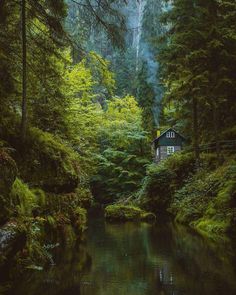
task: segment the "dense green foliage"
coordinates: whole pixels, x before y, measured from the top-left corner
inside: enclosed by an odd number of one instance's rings
[[[236,213],[235,192],[236,177],[235,170],[235,160],[229,160],[222,166],[216,169],[206,168],[198,171],[181,189],[175,193],[170,208],[171,212],[176,216],[176,220],[181,222],[190,223],[195,228],[202,232],[205,232],[212,235],[219,235],[223,233],[235,231],[234,229],[235,225],[235,211]]]
[[[218,167],[217,162],[216,155],[212,154],[201,155],[201,168],[196,170],[194,166],[194,158],[191,154],[179,153],[163,162],[159,165],[151,165],[148,169],[148,173],[144,180],[142,189],[138,193],[136,203],[147,209],[160,213],[169,212],[174,216],[176,221],[190,225],[201,232],[214,237],[231,232],[235,232],[235,214],[236,210],[235,195],[235,160],[230,157],[222,166]]]
[[[21,1],[3,0],[0,4],[0,225],[5,225],[21,237],[21,247],[11,256],[24,266],[33,268],[53,261],[49,247],[77,238],[81,238],[86,226],[86,210],[95,204],[113,204],[106,208],[106,218],[122,220],[145,219],[151,217],[144,210],[160,213],[170,212],[177,221],[189,224],[200,231],[213,234],[222,234],[235,230],[235,155],[220,146],[219,140],[236,140],[236,107],[235,100],[236,84],[235,27],[236,3],[225,0],[180,0],[166,1],[162,0],[102,1],[25,0]],[[185,135],[191,145],[187,151],[176,154],[159,164],[151,164],[151,143],[158,127],[162,129],[167,126],[175,127]],[[214,142],[210,147],[212,155],[200,153],[200,144]],[[3,254],[5,263],[8,254]]]
[[[103,124],[99,134],[100,146],[100,154],[98,157],[98,170],[96,174],[92,179],[94,196],[102,202],[110,202],[118,198],[127,197],[137,190],[137,186],[141,181],[145,172],[143,168],[149,161],[149,150],[147,133],[143,130],[141,120],[141,111],[133,97],[128,96],[122,99],[117,98],[112,99],[108,104],[108,108],[104,115]]]

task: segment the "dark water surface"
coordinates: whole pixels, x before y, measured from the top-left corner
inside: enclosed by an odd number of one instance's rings
[[[90,222],[85,245],[77,247],[65,249],[62,253],[58,253],[56,265],[45,271],[30,271],[23,279],[14,283],[14,287],[9,294],[14,295],[162,295],[166,294],[177,295],[181,294],[192,295],[227,295],[236,294],[236,256],[232,244],[217,244],[206,240],[185,227],[169,223],[153,225],[128,223],[122,224],[106,224],[103,219],[97,219]]]

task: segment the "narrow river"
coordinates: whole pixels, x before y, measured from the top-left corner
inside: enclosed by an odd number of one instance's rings
[[[69,248],[57,253],[56,265],[45,271],[30,271],[24,278],[15,283],[9,294],[14,295],[143,295],[180,295],[184,294],[189,295],[227,295],[236,294],[236,256],[232,249],[236,249],[230,243],[224,244],[217,244],[206,240],[185,227],[169,223],[152,225],[143,223],[139,224],[130,223],[120,224],[113,224],[105,223],[102,217],[91,221],[86,236],[86,241],[82,245]]]

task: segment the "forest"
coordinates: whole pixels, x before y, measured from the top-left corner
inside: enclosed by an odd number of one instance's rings
[[[96,295],[197,294],[235,294],[236,290],[236,256],[227,249],[235,249],[236,225],[236,70],[236,1],[228,0],[0,0],[0,294],[19,295],[55,294],[72,295],[77,294]],[[207,261],[209,276],[204,286],[200,283],[194,287],[197,274],[203,275],[197,255],[199,249],[202,264]],[[118,255],[123,247],[133,271],[125,272],[125,263]],[[156,244],[169,251],[165,264],[156,248]],[[102,283],[111,273],[117,275],[106,288]],[[180,144],[171,144],[171,135],[182,140]],[[213,254],[221,272],[214,269]],[[140,252],[136,261],[135,238]],[[185,257],[192,266],[190,272],[185,264]],[[146,275],[135,275],[138,268]],[[101,240],[109,247],[100,248]],[[101,271],[107,271],[107,276],[101,277]],[[116,278],[121,286],[114,285]],[[98,253],[105,261],[98,260]],[[81,280],[84,274],[88,282]],[[97,266],[93,272],[91,264]]]

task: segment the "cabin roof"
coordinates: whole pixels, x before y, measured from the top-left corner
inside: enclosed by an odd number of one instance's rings
[[[159,139],[164,136],[167,132],[172,131],[173,131],[177,134],[183,139],[181,140],[185,140],[185,137],[183,136],[177,131],[173,128],[168,128],[168,129],[161,133],[161,135],[157,137],[157,138],[153,140],[153,144],[154,143],[158,142]]]

